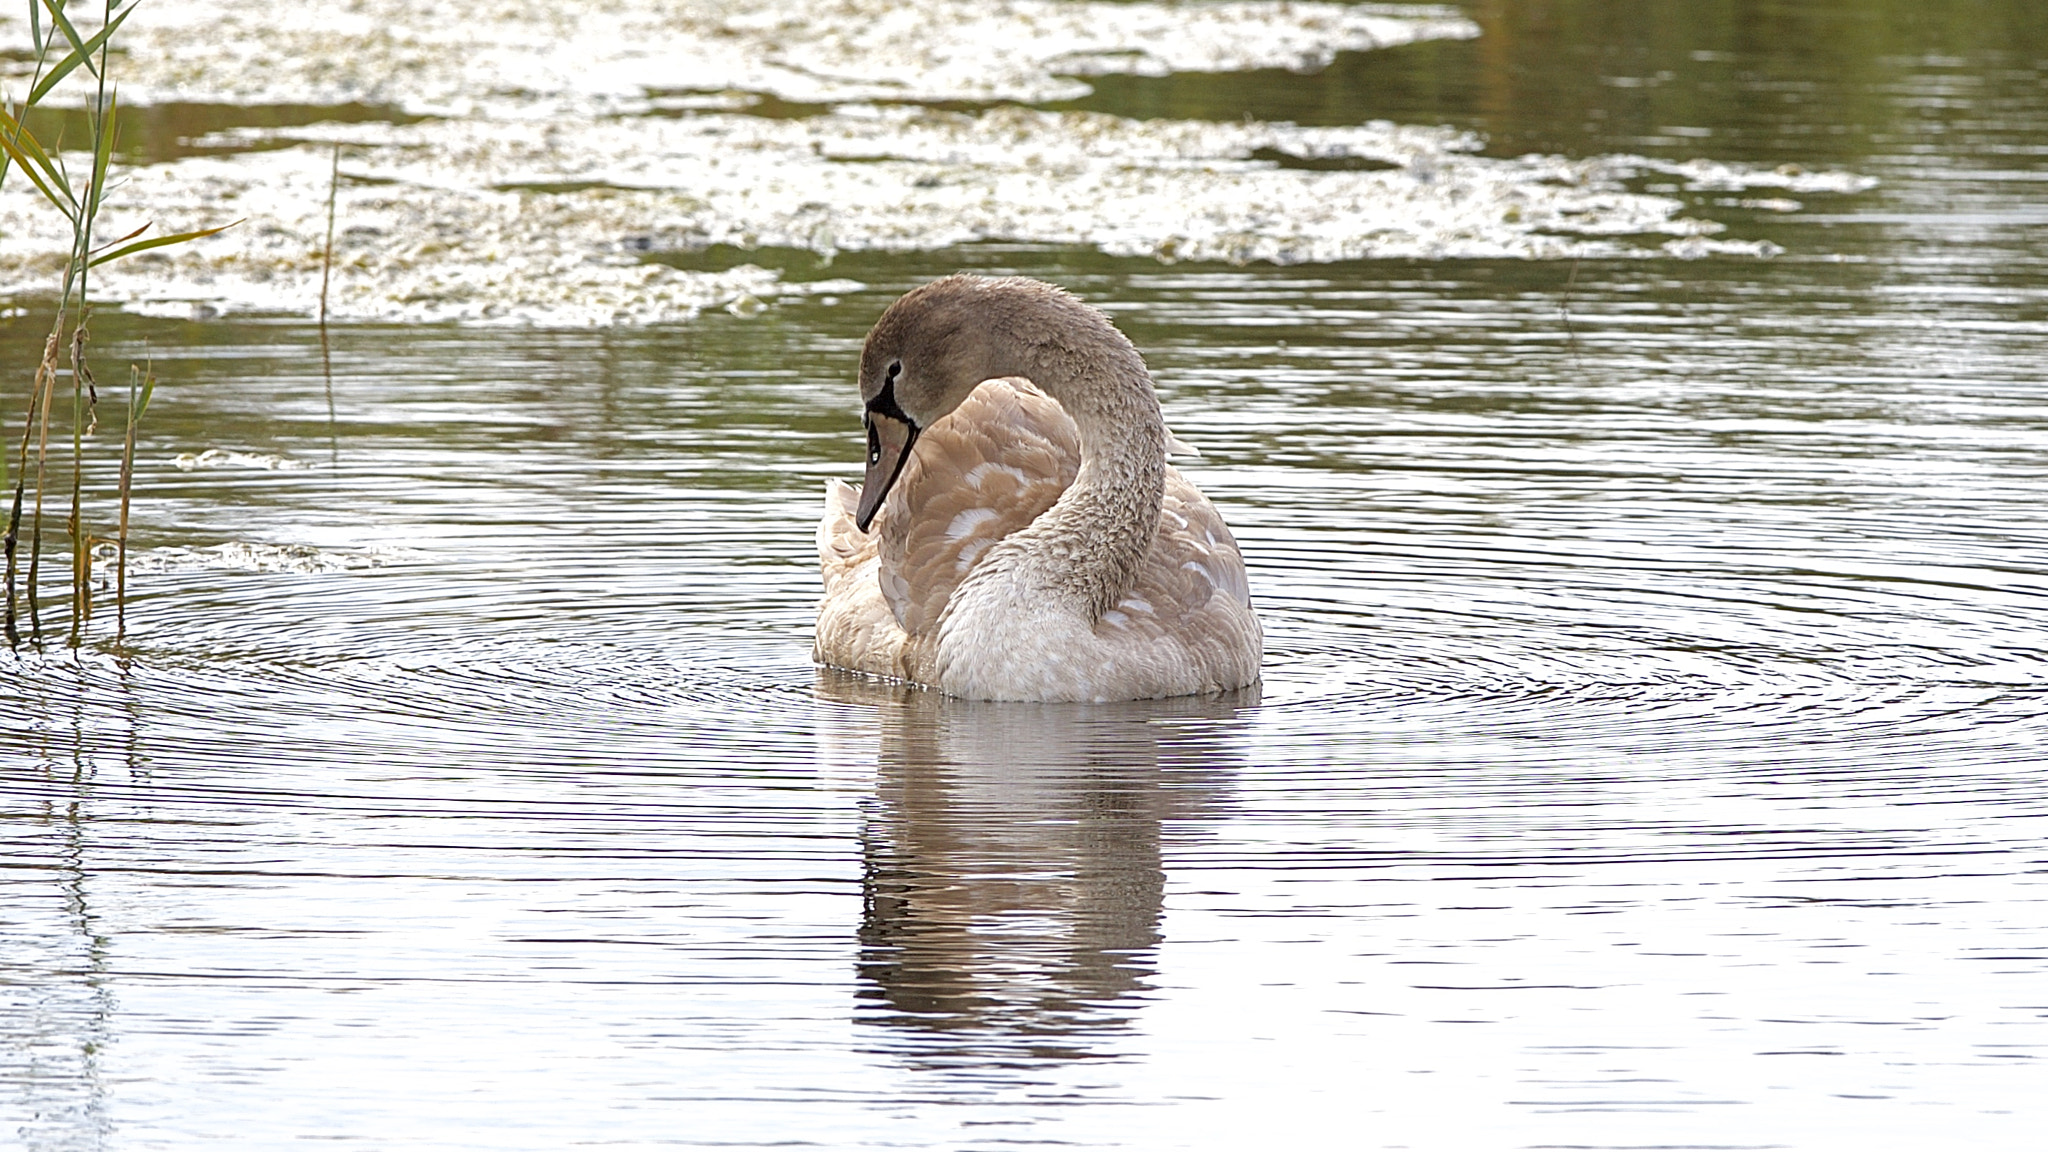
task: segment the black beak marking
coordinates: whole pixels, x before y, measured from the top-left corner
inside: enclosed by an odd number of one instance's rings
[[[867,532],[888,494],[902,474],[921,429],[901,409],[894,395],[894,376],[867,405],[864,420],[867,442],[866,474],[855,516],[856,527]]]
[[[899,406],[894,394],[895,373],[892,372],[881,391],[865,405],[867,411],[894,419],[916,428],[916,422],[906,415]]]

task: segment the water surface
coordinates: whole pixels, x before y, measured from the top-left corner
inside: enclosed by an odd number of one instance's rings
[[[2048,42],[2030,5],[1623,5],[1476,6],[1480,37],[1340,56],[1324,71],[1091,79],[1090,108],[1120,116],[1355,125],[1377,118],[1485,133],[1487,158],[1613,156],[1855,173],[1882,183],[1804,195],[1642,172],[1630,187],[1784,251],[1778,257],[1369,260],[1289,265],[1174,262],[1034,243],[757,255],[784,280],[832,286],[672,324],[580,328],[351,323],[332,331],[331,382],[306,321],[102,315],[94,337],[106,365],[149,355],[163,381],[144,434],[126,642],[114,643],[106,595],[85,648],[24,645],[6,661],[0,797],[0,1133],[26,1149],[281,1146],[319,1139],[419,1148],[721,1147],[2032,1148],[2048,1037],[2048,675],[2047,247]],[[1269,637],[1265,684],[1232,697],[1100,706],[974,705],[811,667],[818,489],[858,467],[854,362],[867,325],[905,287],[960,268],[1047,276],[1109,309],[1152,363],[1171,426],[1205,452],[1189,469],[1237,530]],[[0,356],[30,363],[43,319],[0,319]]]

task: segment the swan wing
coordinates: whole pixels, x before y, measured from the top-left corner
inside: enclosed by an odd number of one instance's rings
[[[878,580],[881,594],[905,632],[914,636],[935,627],[956,589],[989,546],[1031,523],[1056,501],[1078,474],[1081,448],[1078,428],[1057,402],[1020,377],[985,380],[958,408],[923,432],[878,521]]]
[[[1107,640],[1137,643],[1170,638],[1188,651],[1188,659],[1205,668],[1231,666],[1218,677],[1227,680],[1249,651],[1255,668],[1260,632],[1250,606],[1249,588],[1241,552],[1223,519],[1206,497],[1175,468],[1168,467],[1159,533],[1143,561],[1131,592],[1100,619],[1096,632]]]

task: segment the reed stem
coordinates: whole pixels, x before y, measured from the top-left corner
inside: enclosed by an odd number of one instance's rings
[[[330,437],[330,468],[338,471],[338,433],[336,426],[330,342],[327,320],[328,312],[328,294],[332,261],[338,185],[338,167],[341,144],[335,143],[331,158],[329,194],[327,204],[326,236],[323,252],[322,275],[318,323],[321,345],[324,384]]]
[[[126,565],[130,518],[130,500],[137,427],[154,387],[153,371],[138,370],[132,364],[124,428],[123,447],[119,477],[119,504],[116,548],[116,644],[125,640]]]

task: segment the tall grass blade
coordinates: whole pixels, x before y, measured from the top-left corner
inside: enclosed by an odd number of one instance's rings
[[[6,123],[17,123],[15,104],[11,97],[5,97],[0,103],[0,115],[4,115]],[[13,162],[12,154],[0,149],[0,184],[4,184],[5,176],[11,169]]]
[[[83,40],[63,10],[64,6],[61,0],[43,0],[44,6],[49,12],[55,25],[72,45],[73,50],[32,93],[28,103],[34,104],[58,80],[83,63],[96,77],[100,70],[94,67],[90,57],[111,32],[133,10],[133,6],[117,20],[110,22],[90,43]]]
[[[116,142],[118,123],[118,93],[108,95],[93,123],[95,151],[91,185],[90,215],[96,216],[103,201],[104,185],[111,165],[111,154]]]
[[[76,221],[77,209],[76,201],[60,165],[52,161],[33,136],[12,114],[0,110],[0,149],[12,160],[18,162],[41,193],[70,220]]]
[[[14,146],[9,149],[10,154],[35,167],[68,194],[70,190],[59,164],[28,129],[20,118],[30,109],[28,105],[17,109],[11,108],[0,112],[0,126],[6,129],[6,142]]]
[[[94,267],[142,251],[214,235],[245,221],[238,220],[225,225],[155,238],[130,244],[94,258],[87,262],[87,267]]]
[[[138,423],[145,414],[157,382],[152,368],[144,372],[142,388],[139,398],[136,403],[133,419]]]
[[[94,253],[102,252],[111,246],[131,240],[139,236],[153,225],[153,221],[146,223],[127,234],[114,240],[103,242]]]

